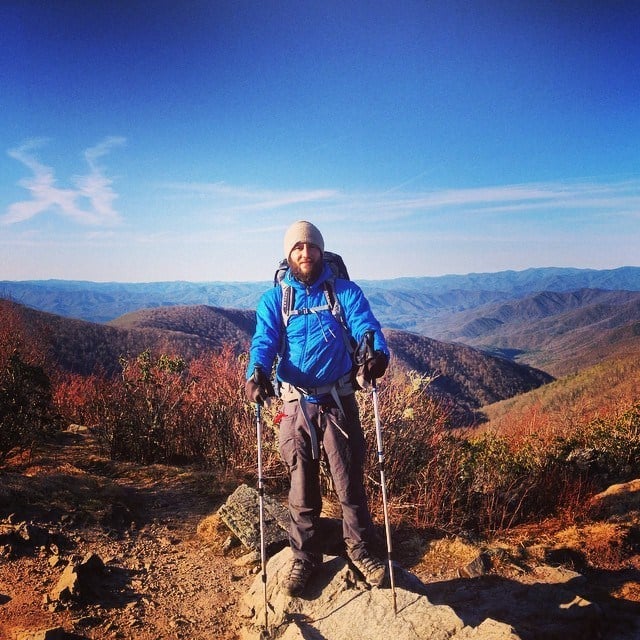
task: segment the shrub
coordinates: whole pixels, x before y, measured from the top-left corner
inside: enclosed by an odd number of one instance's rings
[[[583,513],[586,499],[595,489],[590,476],[573,468],[557,453],[556,448],[534,434],[503,436],[488,432],[475,435],[451,430],[448,423],[449,412],[429,395],[429,380],[397,372],[380,386],[381,414],[384,437],[385,469],[392,513],[395,521],[409,520],[411,525],[436,529],[450,533],[470,532],[476,534],[496,533],[519,524],[555,514],[575,517]],[[366,473],[367,487],[374,509],[381,505],[371,400],[361,394],[362,415],[370,451]],[[628,414],[622,421],[625,425],[638,423]],[[607,433],[610,440],[620,440],[617,430]]]
[[[4,458],[13,448],[29,449],[60,428],[60,422],[53,403],[50,381],[42,367],[31,365],[23,361],[19,353],[15,352],[8,359],[0,374],[0,459]]]
[[[190,376],[189,389],[182,407],[185,427],[183,434],[185,440],[182,447],[186,454],[221,469],[237,468],[241,469],[254,464],[255,440],[252,429],[254,420],[250,407],[244,399],[244,360],[236,356],[232,347],[227,345],[220,351],[206,354],[192,362],[189,368]]]
[[[27,332],[17,307],[8,301],[0,299],[0,459],[4,458],[13,448],[29,449],[60,428],[60,421],[53,403],[50,378],[44,368],[45,352],[36,337]]]
[[[249,405],[243,400],[244,366],[230,346],[219,351],[205,354],[188,364],[181,358],[164,354],[157,356],[146,350],[133,358],[121,358],[121,375],[115,378],[68,376],[57,386],[56,401],[68,420],[95,427],[98,438],[111,457],[145,463],[168,462],[190,462],[225,470],[233,468],[241,469],[254,464],[255,439],[252,429],[254,421]]]
[[[391,369],[380,383],[379,395],[380,415],[383,439],[384,467],[389,496],[390,509],[396,520],[409,520],[416,525],[427,526],[450,527],[459,517],[460,510],[456,493],[457,455],[459,457],[458,440],[449,430],[449,412],[429,394],[430,378],[412,372],[408,373]],[[370,393],[358,394],[362,422],[369,449],[365,478],[373,512],[379,509],[381,505],[379,469],[373,408]]]
[[[112,458],[131,460],[144,463],[166,462],[175,457],[175,433],[179,415],[179,406],[185,396],[184,375],[186,364],[181,358],[164,355],[154,357],[147,349],[134,358],[121,358],[122,373],[120,379],[114,379],[98,386],[93,402],[92,411],[99,440],[108,450]]]
[[[97,375],[86,376],[68,373],[60,373],[55,378],[53,394],[53,400],[58,411],[68,424],[77,424],[88,425],[96,423],[95,406],[99,388],[105,384],[105,378]]]
[[[640,402],[619,413],[614,413],[606,418],[597,418],[584,424],[574,425],[570,433],[557,439],[552,445],[557,459],[586,474],[601,487],[607,484],[629,480],[636,476],[640,463]]]

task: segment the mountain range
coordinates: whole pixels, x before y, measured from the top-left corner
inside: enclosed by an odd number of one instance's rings
[[[517,299],[542,292],[570,292],[582,289],[599,289],[615,291],[640,291],[640,267],[624,267],[610,270],[563,268],[546,268],[473,274],[358,281],[383,325],[390,328],[419,331],[422,320],[493,303]],[[0,296],[40,310],[96,322],[107,322],[131,311],[162,306],[199,305],[239,309],[255,309],[260,296],[273,282],[190,282],[182,281],[138,283],[97,282],[56,280],[0,281]]]
[[[440,341],[462,343],[505,358],[542,369],[555,376],[576,372],[617,351],[623,353],[638,349],[640,338],[640,266],[605,270],[566,268],[537,268],[521,271],[359,281],[375,313],[385,328],[406,331]],[[205,306],[238,311],[255,309],[260,296],[273,282],[209,282],[101,283],[78,281],[45,280],[41,281],[0,281],[0,296],[43,311],[97,323],[110,322],[139,310],[186,306]]]

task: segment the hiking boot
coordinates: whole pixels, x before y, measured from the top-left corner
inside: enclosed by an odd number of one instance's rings
[[[290,596],[297,596],[301,594],[305,587],[315,567],[313,563],[299,558],[295,558],[292,563],[289,572],[289,574],[284,582],[284,591]]]
[[[373,587],[380,587],[384,581],[386,570],[384,563],[377,558],[366,553],[357,559],[351,558],[353,564],[363,576],[366,582]]]

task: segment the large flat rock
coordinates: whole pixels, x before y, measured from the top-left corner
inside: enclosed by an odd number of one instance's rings
[[[410,573],[396,566],[394,572],[396,591],[397,613],[394,614],[392,592],[388,584],[379,589],[369,589],[343,557],[325,555],[323,564],[312,577],[302,597],[293,598],[285,594],[282,587],[292,556],[287,547],[271,558],[267,565],[267,591],[268,637],[289,640],[379,640],[386,637],[395,640],[519,640],[517,636],[509,626],[493,620],[487,621],[475,628],[466,627],[450,606],[432,604],[425,594],[423,583]],[[262,576],[258,576],[244,600],[241,613],[248,621],[242,640],[252,640],[264,637],[265,602]]]

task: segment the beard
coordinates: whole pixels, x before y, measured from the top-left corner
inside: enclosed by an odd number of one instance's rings
[[[321,275],[323,268],[323,260],[321,259],[315,263],[310,271],[306,272],[302,272],[300,268],[296,266],[290,265],[291,270],[294,277],[305,285],[312,285]]]

